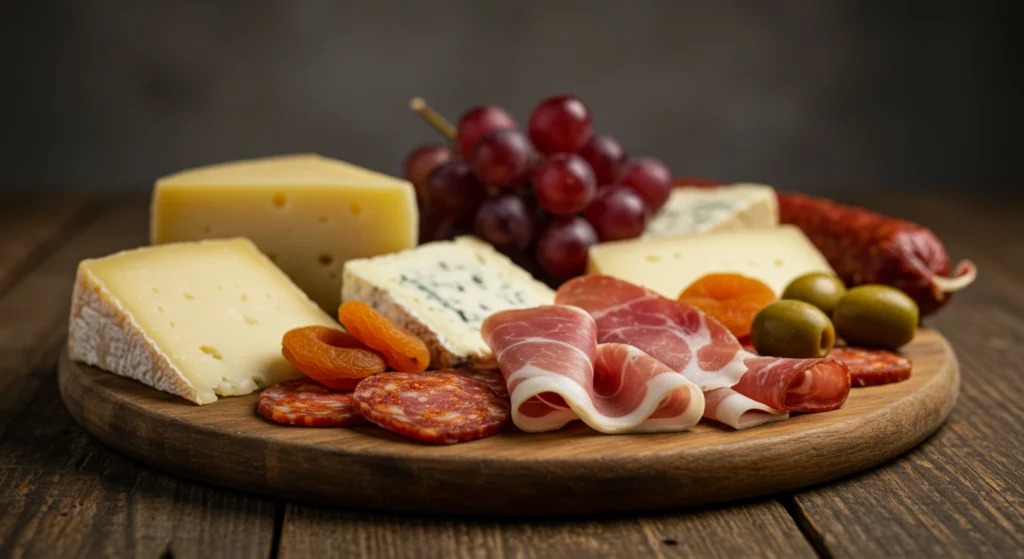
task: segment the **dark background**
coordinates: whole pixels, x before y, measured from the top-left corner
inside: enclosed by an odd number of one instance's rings
[[[474,103],[502,104],[522,122],[538,99],[556,92],[575,92],[591,106],[596,130],[616,136],[631,153],[660,156],[678,174],[757,180],[782,187],[822,192],[864,187],[1012,189],[1018,184],[1016,128],[1019,11],[1012,2],[708,1],[704,2],[388,1],[353,3],[319,1],[6,2],[1,5],[0,63],[3,67],[0,191],[59,184],[148,188],[156,176],[199,164],[283,152],[315,151],[395,174],[407,150],[436,136],[406,108],[409,98],[420,94],[452,119]]]

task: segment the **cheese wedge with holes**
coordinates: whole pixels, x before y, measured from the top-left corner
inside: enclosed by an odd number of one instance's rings
[[[247,239],[232,239],[161,245],[122,252],[104,258],[84,260],[79,264],[73,295],[68,344],[70,357],[200,404],[212,403],[220,396],[242,395],[302,375],[281,356],[281,344],[284,333],[293,328],[312,325],[340,327]]]
[[[342,297],[344,301],[357,300],[372,306],[385,316],[423,339],[431,350],[431,369],[460,367],[497,368],[497,362],[479,333],[482,322],[493,313],[503,310],[553,304],[554,292],[486,243],[469,235],[449,241],[427,243],[415,249],[391,255],[349,261],[345,264]]]
[[[343,264],[349,259],[374,256],[412,248],[418,242],[418,213],[413,186],[409,182],[316,155],[292,155],[220,164],[181,172],[159,179],[154,186],[151,216],[151,242],[155,244],[217,238],[248,237],[283,270],[322,308],[333,314],[338,307]]]
[[[695,280],[709,273],[737,273],[758,279],[770,286],[777,294],[781,294],[790,281],[803,274],[811,272],[823,272],[834,274],[826,259],[797,226],[783,225],[773,228],[751,229],[649,239],[639,239],[599,244],[590,248],[586,273],[609,275],[646,287],[667,297],[674,299]]]
[[[645,230],[644,237],[659,237],[761,227],[772,227],[779,224],[779,214],[776,193],[772,187],[753,183],[739,183],[710,189],[694,188],[674,188],[666,204],[651,221]]]

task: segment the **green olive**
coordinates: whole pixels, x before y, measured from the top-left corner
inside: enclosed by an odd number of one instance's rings
[[[833,320],[837,333],[851,345],[896,349],[911,341],[915,335],[919,317],[919,310],[915,302],[903,292],[895,288],[882,285],[867,284],[852,288],[841,298],[833,312]]]
[[[827,315],[813,305],[802,301],[790,300],[780,300],[762,309],[754,318],[751,331],[751,341],[758,353],[767,356],[803,358],[812,358],[823,357],[831,351],[835,341],[835,330]]]
[[[814,272],[800,276],[792,281],[785,289],[781,298],[803,301],[816,306],[828,315],[832,313],[839,299],[845,295],[847,291],[843,282],[836,276],[821,272]]]

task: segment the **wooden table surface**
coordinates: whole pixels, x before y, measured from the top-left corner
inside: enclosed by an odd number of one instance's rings
[[[1024,557],[1024,206],[1018,201],[939,197],[928,200],[859,194],[846,197],[927,224],[937,232],[954,258],[969,255],[980,267],[978,284],[955,298],[951,306],[928,322],[946,335],[959,356],[963,380],[960,399],[945,427],[918,448],[885,465],[835,483],[757,501],[644,515],[550,520],[498,520],[457,517],[394,515],[333,509],[239,493],[175,477],[116,454],[76,426],[58,396],[55,366],[65,335],[73,273],[79,260],[147,243],[147,201],[90,193],[49,193],[33,197],[0,199],[0,557],[327,557],[331,556],[464,557],[745,557],[750,556],[807,557],[952,556]]]

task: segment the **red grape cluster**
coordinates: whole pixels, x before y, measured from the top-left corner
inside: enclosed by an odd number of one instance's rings
[[[609,136],[593,134],[591,114],[583,100],[571,95],[559,95],[547,98],[532,110],[525,135],[506,111],[494,105],[477,106],[466,111],[459,120],[451,145],[429,144],[417,148],[405,158],[404,175],[415,186],[421,213],[421,241],[426,242],[472,232],[534,271],[538,266],[555,281],[583,273],[589,248],[598,242],[635,238],[642,234],[649,218],[666,203],[673,183],[669,169],[657,159],[646,157],[629,158],[618,142]],[[430,110],[433,119],[441,118]]]

